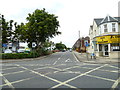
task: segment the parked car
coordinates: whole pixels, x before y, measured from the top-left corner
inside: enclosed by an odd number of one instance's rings
[[[13,52],[9,49],[5,49],[4,52],[5,53],[11,53]]]
[[[26,52],[24,51],[26,50],[21,48],[16,51],[19,53],[21,53]]]
[[[26,47],[22,47],[18,49],[17,52],[20,53],[25,53],[23,52],[29,53],[31,51],[30,48]]]

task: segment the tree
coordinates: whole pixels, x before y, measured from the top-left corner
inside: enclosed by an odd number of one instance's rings
[[[2,15],[1,20],[2,27],[1,25],[2,33],[2,43],[7,43],[7,37],[9,37],[8,32],[9,27],[8,26],[8,21],[7,23],[4,17],[4,15]]]
[[[2,32],[2,43],[8,43],[8,41],[12,41],[13,38],[12,37],[14,33],[13,32],[13,25],[12,25],[14,21],[12,20],[11,19],[8,23],[4,17],[4,15],[0,15],[2,16],[0,19],[1,19],[0,23],[1,21],[1,29],[0,29]]]
[[[63,50],[67,48],[65,44],[62,44],[62,42],[58,43],[56,43],[56,49],[61,50]]]
[[[30,47],[32,46],[32,42],[34,42],[37,44],[37,48],[41,43],[41,47],[43,42],[44,43],[47,39],[52,38],[57,35],[61,34],[62,33],[58,31],[59,23],[60,22],[56,19],[59,18],[53,14],[49,14],[49,13],[44,10],[46,9],[41,10],[37,9],[31,14],[27,14],[30,15],[26,18],[28,22],[27,21],[26,25],[23,25],[18,28],[23,30],[22,31],[21,33],[24,37],[21,36],[21,39],[28,42]]]

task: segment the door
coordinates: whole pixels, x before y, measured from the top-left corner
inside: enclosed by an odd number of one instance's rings
[[[104,48],[104,56],[109,56],[108,49],[108,45],[105,45]]]

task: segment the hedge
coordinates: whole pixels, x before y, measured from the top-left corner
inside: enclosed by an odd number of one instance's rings
[[[17,59],[30,58],[35,58],[40,56],[45,55],[51,54],[51,52],[47,50],[48,51],[44,51],[38,50],[40,51],[36,50],[38,51],[33,51],[29,53],[0,53],[0,55],[2,59]]]

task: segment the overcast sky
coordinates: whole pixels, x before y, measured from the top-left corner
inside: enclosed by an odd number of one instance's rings
[[[78,31],[80,31],[80,36],[88,36],[90,24],[91,26],[93,23],[93,19],[96,18],[104,18],[109,14],[110,16],[117,17],[118,15],[118,4],[119,0],[1,0],[0,3],[1,3],[0,8],[0,13],[4,15],[7,20],[11,20],[12,19],[17,22],[19,23],[24,22],[24,23],[26,22],[26,18],[28,15],[28,13],[32,13],[37,9],[41,9],[45,8],[47,12],[54,14],[57,16],[60,23],[60,26],[59,31],[63,32],[62,33],[61,35],[57,36],[53,39],[51,40],[54,41],[56,43],[61,41],[69,47],[72,47],[73,45],[79,37]]]

